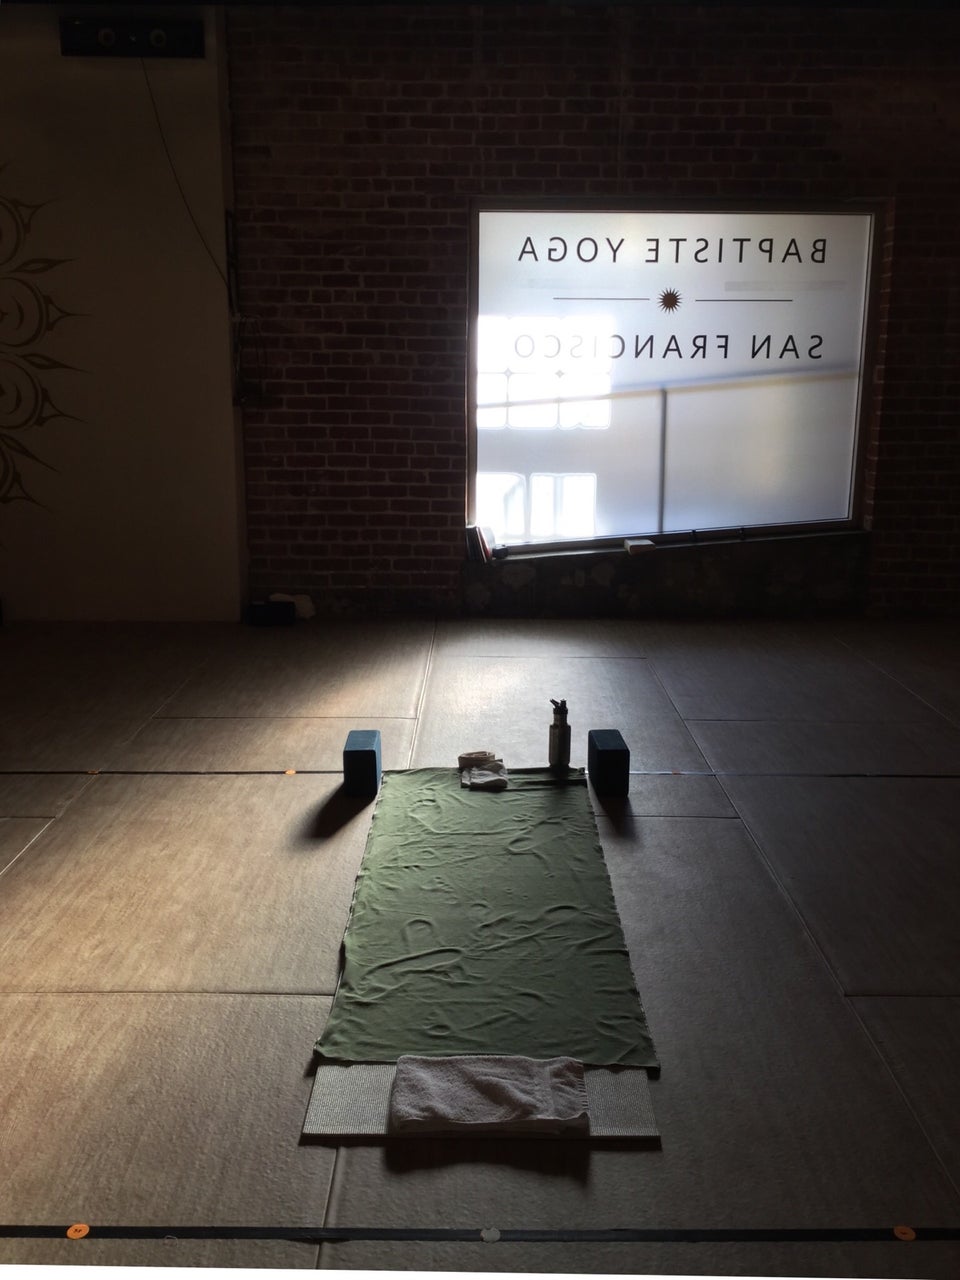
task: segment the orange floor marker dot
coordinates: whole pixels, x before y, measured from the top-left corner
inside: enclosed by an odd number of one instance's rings
[[[286,775],[295,775],[297,771],[294,769],[288,769],[284,771]]]
[[[74,1223],[66,1230],[66,1236],[71,1239],[80,1239],[88,1235],[90,1228],[88,1224],[82,1223]]]
[[[916,1231],[909,1226],[905,1225],[897,1225],[894,1229],[894,1235],[899,1239],[905,1241],[912,1241],[916,1239]]]

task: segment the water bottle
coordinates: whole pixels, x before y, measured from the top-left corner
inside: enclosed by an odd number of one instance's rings
[[[570,727],[567,721],[567,705],[564,699],[559,701],[550,699],[554,710],[553,720],[549,732],[549,749],[548,756],[550,768],[557,771],[564,771],[569,767],[570,755]]]

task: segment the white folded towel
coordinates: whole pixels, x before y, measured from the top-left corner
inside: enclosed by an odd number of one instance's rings
[[[489,790],[498,791],[508,788],[508,774],[503,762],[498,760],[485,767],[474,767],[463,771],[461,775],[461,786],[474,790]]]
[[[389,1111],[389,1128],[396,1133],[449,1131],[560,1132],[571,1128],[589,1130],[588,1102],[582,1063],[569,1058],[534,1059],[518,1056],[477,1055],[473,1056],[429,1057],[407,1055],[398,1058]]]
[[[495,762],[497,758],[495,752],[482,750],[461,753],[458,758],[458,768],[462,771],[478,767],[485,767]]]

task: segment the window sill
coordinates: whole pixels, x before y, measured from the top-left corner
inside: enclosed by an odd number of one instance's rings
[[[864,606],[870,534],[860,529],[784,533],[758,532],[750,536],[659,541],[639,554],[629,554],[621,539],[610,545],[511,549],[508,555],[483,563],[465,562],[462,578],[462,607],[467,614],[536,617],[590,616],[628,617],[678,615],[724,616],[861,612]]]

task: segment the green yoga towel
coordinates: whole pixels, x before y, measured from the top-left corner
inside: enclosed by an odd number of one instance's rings
[[[639,999],[582,771],[573,771],[559,780],[547,770],[510,771],[510,788],[499,793],[461,789],[457,770],[435,768],[385,774],[373,820],[344,939],[343,972],[327,1024],[316,1048],[323,1057],[341,1061],[392,1062],[402,1055],[508,1054],[537,1058],[568,1056],[590,1065],[656,1066],[655,1051]]]

